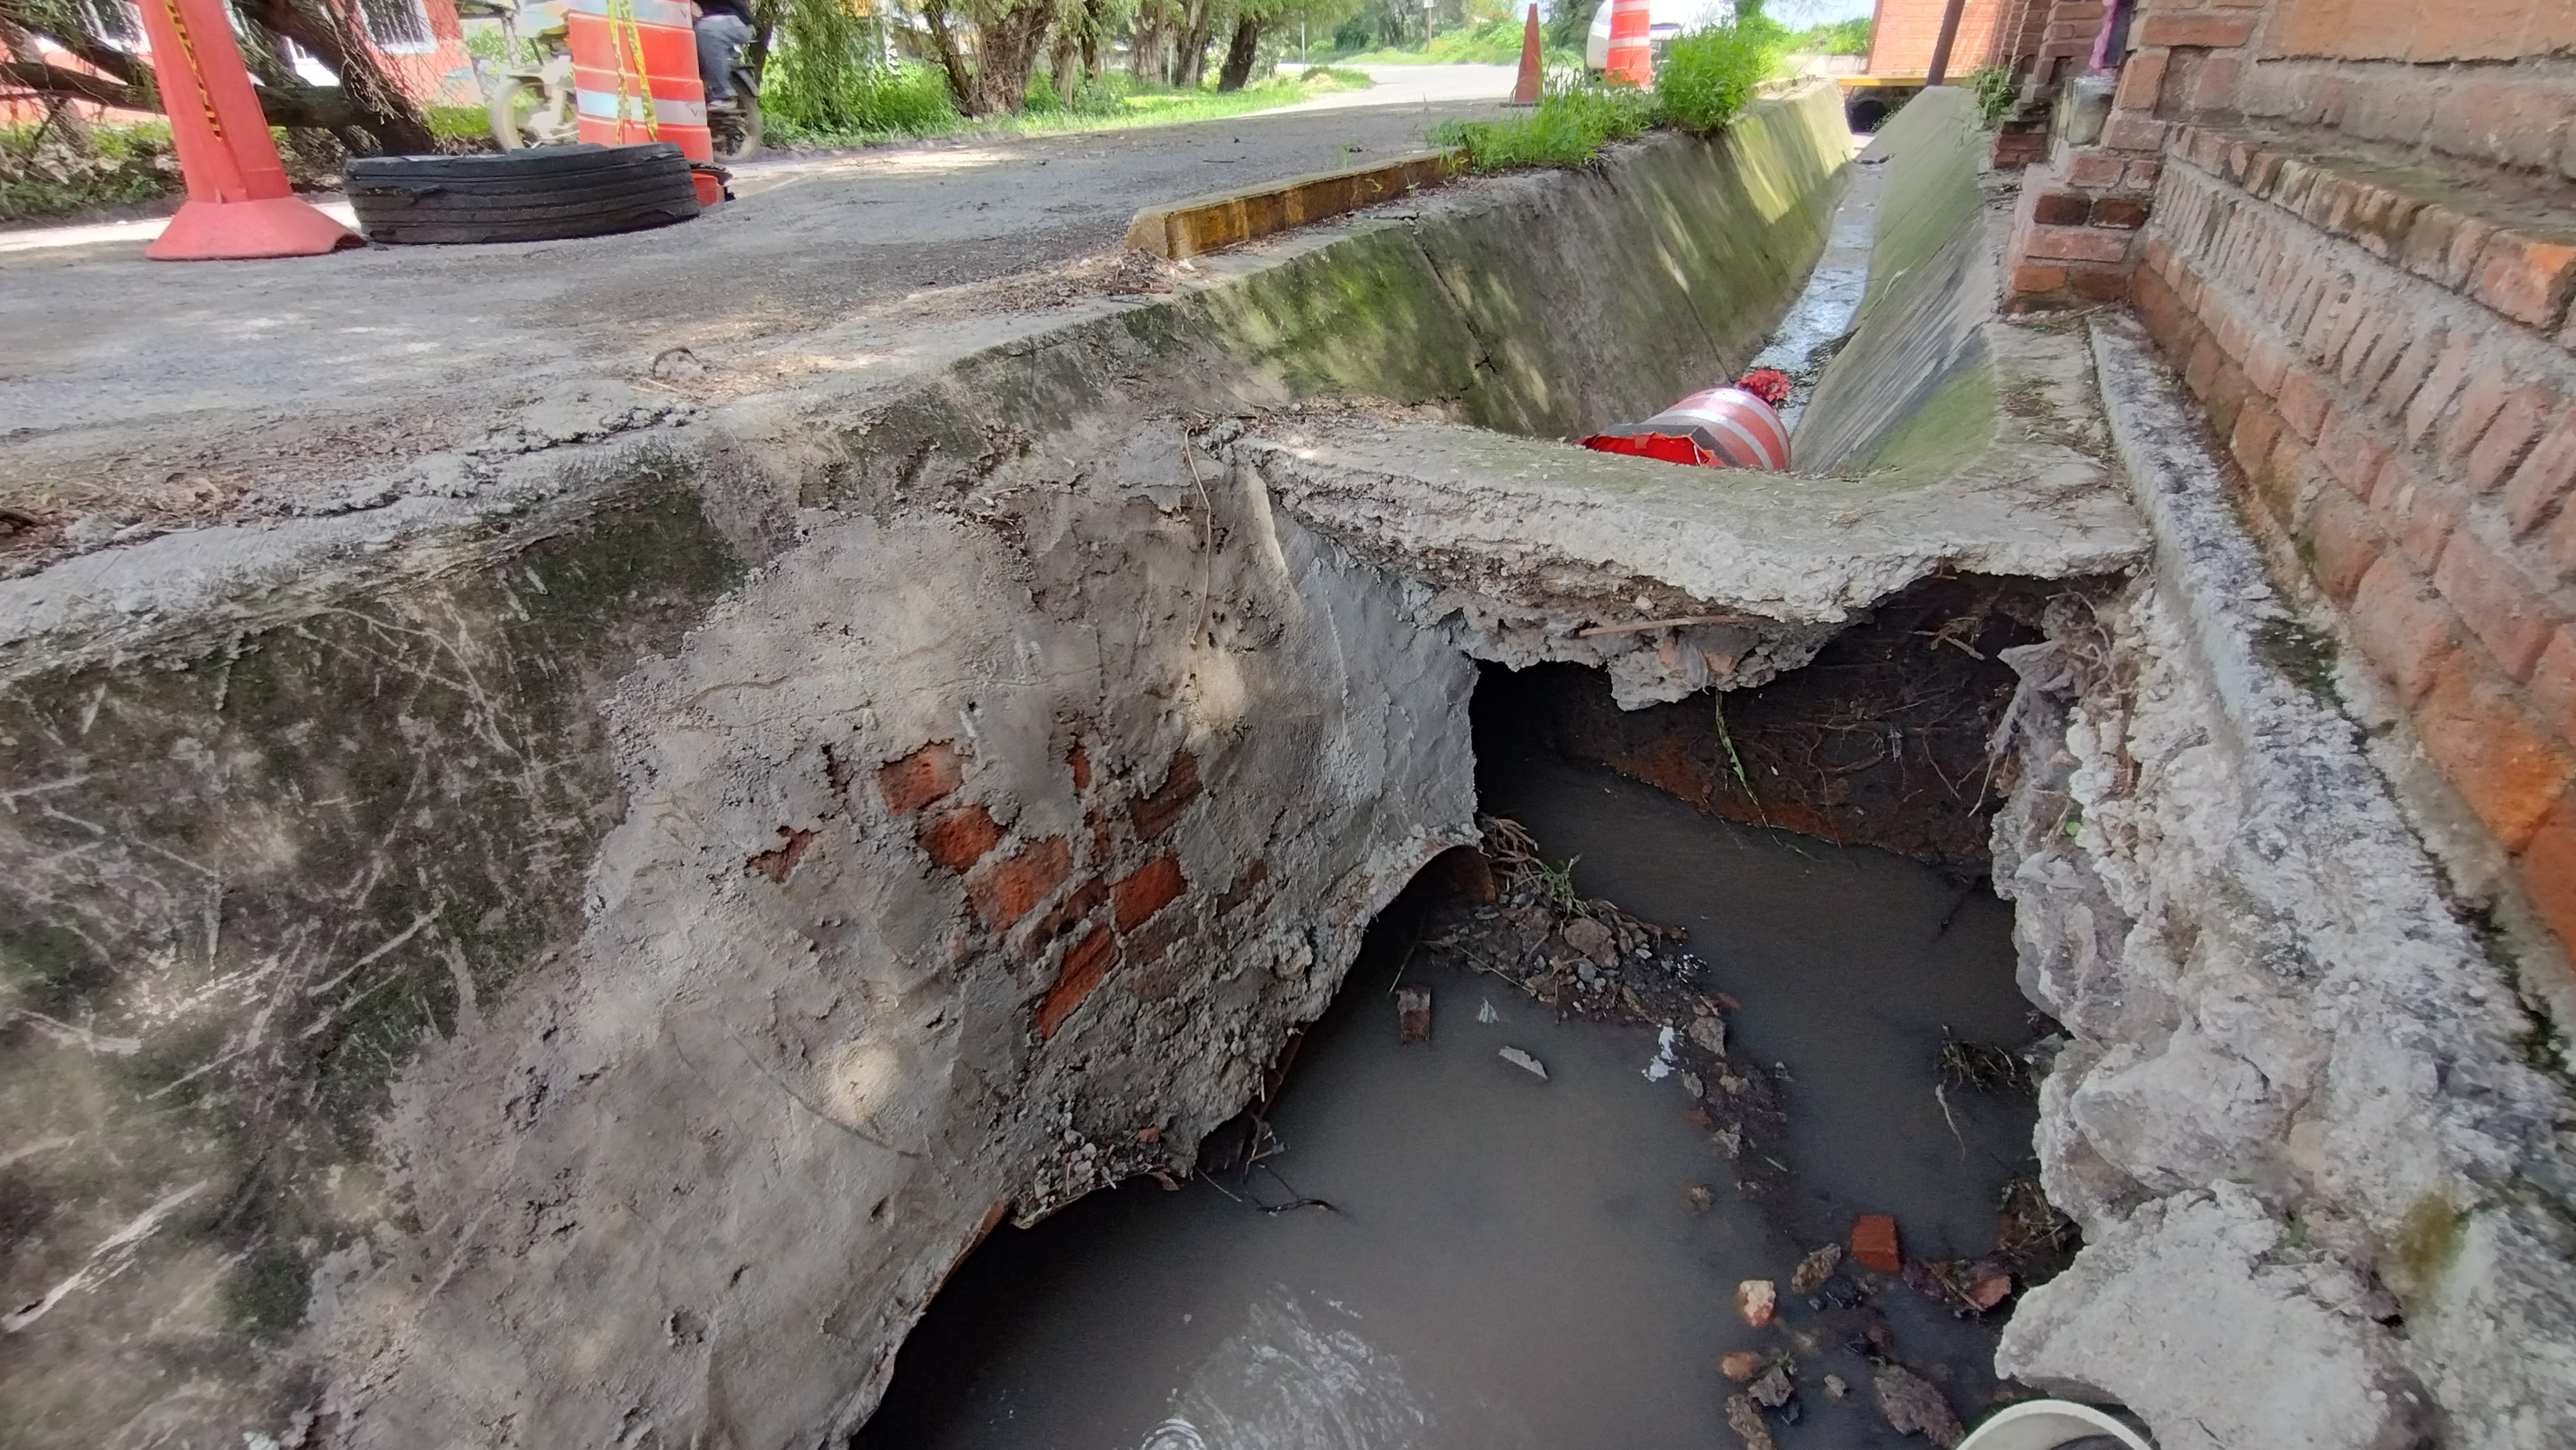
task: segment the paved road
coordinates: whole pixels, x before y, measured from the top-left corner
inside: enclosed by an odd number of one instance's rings
[[[360,249],[318,259],[165,265],[142,260],[145,227],[110,228],[111,241],[0,252],[0,466],[0,503],[41,503],[48,513],[199,469],[227,489],[253,485],[263,468],[296,473],[326,454],[338,463],[441,447],[478,434],[496,388],[522,393],[552,377],[631,376],[667,346],[718,347],[809,332],[927,289],[1061,267],[1114,249],[1139,206],[1418,148],[1427,123],[1493,112],[1510,79],[1499,67],[1395,67],[1388,88],[1230,120],[1080,135],[949,140],[754,163],[738,179],[739,201],[679,227],[625,236],[523,246]]]

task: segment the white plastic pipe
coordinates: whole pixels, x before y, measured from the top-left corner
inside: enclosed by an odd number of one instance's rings
[[[2155,1446],[2132,1429],[2101,1410],[2075,1402],[2043,1399],[2013,1404],[1984,1421],[1961,1444],[1957,1450],[2048,1450],[2090,1437],[2109,1436],[2131,1450],[2155,1450]]]

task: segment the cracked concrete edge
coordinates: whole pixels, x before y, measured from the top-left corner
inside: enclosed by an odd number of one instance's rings
[[[2536,1450],[2576,1438],[2563,1387],[2576,1372],[2576,1259],[2564,1086],[2523,1063],[2519,1002],[2452,902],[2352,723],[2314,680],[2295,613],[2272,583],[2198,423],[2132,323],[2097,321],[2093,338],[2115,441],[2157,538],[2154,574],[2090,623],[2059,622],[2045,651],[2017,661],[2040,700],[2024,718],[2023,776],[1996,828],[1996,883],[2015,900],[2026,989],[2073,1034],[2043,1086],[2039,1142],[2049,1194],[2084,1224],[2089,1244],[2065,1277],[2028,1295],[1997,1354],[2001,1372],[2119,1398],[2148,1418],[2169,1450],[2260,1444],[2367,1450],[2437,1441]],[[2212,1272],[2231,1242],[2250,1270]]]
[[[1457,151],[1437,149],[1403,155],[1370,165],[1246,187],[1138,210],[1126,235],[1125,246],[1171,260],[1184,259],[1301,227],[1438,184],[1458,171],[1462,158]]]

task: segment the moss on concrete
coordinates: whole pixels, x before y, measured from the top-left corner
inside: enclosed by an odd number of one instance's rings
[[[495,563],[379,585],[208,646],[175,643],[167,655],[22,677],[0,690],[1,787],[42,805],[0,819],[0,1018],[20,1007],[64,1026],[12,1036],[0,1059],[0,1111],[27,1140],[69,1140],[49,1161],[44,1201],[57,1226],[11,1264],[5,1288],[22,1304],[74,1269],[91,1243],[194,1184],[133,1266],[82,1296],[83,1335],[29,1334],[0,1366],[0,1417],[49,1416],[70,1395],[110,1422],[156,1398],[165,1379],[223,1359],[238,1390],[264,1374],[229,1335],[279,1339],[302,1322],[314,1261],[361,1228],[332,1187],[366,1150],[391,1078],[425,1041],[496,998],[578,925],[581,880],[620,802],[597,702],[642,652],[669,649],[739,568],[666,463],[633,459],[630,480],[590,513],[543,527]],[[95,1356],[100,1325],[123,1325],[112,1364]]]

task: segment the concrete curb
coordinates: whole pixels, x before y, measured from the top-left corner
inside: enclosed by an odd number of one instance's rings
[[[1448,179],[1458,169],[1459,155],[1445,149],[1407,154],[1372,167],[1300,177],[1139,210],[1126,236],[1124,245],[1174,260],[1206,253],[1345,213]]]

